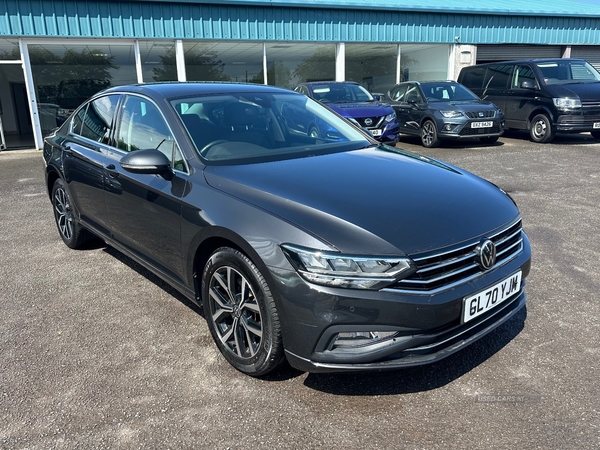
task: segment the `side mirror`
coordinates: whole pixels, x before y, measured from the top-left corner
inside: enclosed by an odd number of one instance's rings
[[[528,80],[524,80],[520,85],[520,88],[525,89],[535,89],[535,85],[532,81]]]
[[[377,101],[381,101],[382,96],[379,94],[372,94],[373,98]]]
[[[120,161],[121,167],[127,171],[134,173],[147,174],[161,174],[170,173],[170,161],[163,153],[155,149],[149,149],[147,150],[139,150],[126,154]]]

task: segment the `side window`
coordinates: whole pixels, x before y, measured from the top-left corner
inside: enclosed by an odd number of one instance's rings
[[[183,156],[162,115],[156,106],[150,101],[141,97],[131,95],[126,97],[121,118],[118,137],[118,148],[127,152],[145,149],[157,149],[167,156],[173,169],[185,171],[185,165]]]
[[[71,120],[70,131],[75,134],[80,135],[81,133],[81,129],[84,119],[87,108],[87,105],[85,105],[75,114]]]
[[[393,101],[404,102],[404,97],[406,92],[407,86],[408,85],[401,85],[396,88],[391,91],[390,90],[389,96]]]
[[[423,100],[418,88],[416,85],[409,85],[406,92],[404,102],[409,103],[421,103]]]
[[[96,99],[88,104],[81,130],[81,135],[89,139],[105,144],[109,144],[113,127],[113,122],[120,95],[108,95]]]
[[[483,83],[485,76],[486,71],[486,67],[484,66],[482,67],[471,67],[463,69],[462,77],[460,83],[466,86],[470,89],[480,89],[483,87]]]
[[[508,87],[508,83],[511,72],[513,66],[510,64],[499,64],[490,66],[489,65],[484,85],[484,89],[494,88],[499,89],[503,89]]]
[[[535,75],[531,67],[527,65],[516,65],[513,77],[512,88],[520,88],[522,83],[525,81],[529,81],[536,85],[537,85]]]

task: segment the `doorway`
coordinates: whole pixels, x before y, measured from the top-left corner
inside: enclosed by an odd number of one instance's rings
[[[35,148],[35,143],[31,121],[31,117],[27,97],[25,81],[23,70],[20,63],[8,62],[0,61],[0,117],[1,125],[4,135],[4,150],[25,149]]]

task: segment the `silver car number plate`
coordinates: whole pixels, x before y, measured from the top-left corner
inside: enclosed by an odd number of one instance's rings
[[[471,128],[488,128],[493,126],[493,122],[491,121],[485,121],[481,122],[472,122],[471,124]]]
[[[520,271],[493,286],[474,295],[464,298],[463,303],[463,312],[462,319],[463,323],[467,322],[492,309],[519,291],[521,287],[522,272]]]

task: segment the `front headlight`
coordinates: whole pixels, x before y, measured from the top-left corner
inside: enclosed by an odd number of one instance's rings
[[[453,110],[449,110],[443,111],[445,110],[440,110],[440,114],[441,113],[443,117],[448,118],[457,118],[463,116],[463,113],[459,111]]]
[[[582,105],[580,99],[566,98],[553,98],[554,105],[559,109],[568,109],[581,108]]]
[[[361,289],[379,289],[395,282],[401,278],[413,272],[415,268],[410,259],[406,258],[374,257],[368,257],[338,254],[333,252],[327,252],[284,244],[282,249],[292,265],[301,276],[308,281],[326,286]]]
[[[391,113],[385,116],[385,122],[390,122],[396,119],[396,113],[394,112]]]

